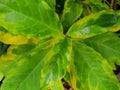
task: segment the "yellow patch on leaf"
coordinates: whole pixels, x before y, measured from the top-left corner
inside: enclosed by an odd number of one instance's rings
[[[31,43],[38,44],[39,43],[39,39],[33,38],[31,40],[30,38],[28,42]]]
[[[48,86],[47,89],[48,90],[64,90],[64,88],[60,78],[58,78],[60,77],[56,78],[56,80],[54,80],[50,81]]]
[[[0,32],[0,41],[6,44],[19,44],[17,45],[21,44],[25,44],[28,43],[28,39],[23,36],[19,35],[18,36],[14,36],[8,33]]]
[[[2,72],[0,72],[0,82],[4,76]]]
[[[76,86],[76,78],[73,76],[71,80],[72,88],[74,88],[74,90],[78,90]]]
[[[15,36],[8,33],[2,32],[0,30],[0,41],[4,43],[5,44],[16,44],[17,45],[31,43],[38,44],[39,40],[35,38],[27,39],[26,37],[19,35]]]
[[[6,54],[5,54],[1,56],[0,55],[0,60],[14,60],[15,59],[17,55],[13,54],[12,51],[12,50],[17,48],[17,46],[13,45],[11,45],[8,49]]]
[[[116,32],[120,30],[120,27],[115,27],[117,28],[111,28],[110,31],[112,32]]]

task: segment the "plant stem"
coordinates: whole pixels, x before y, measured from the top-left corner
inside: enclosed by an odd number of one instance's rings
[[[110,3],[106,0],[104,0],[104,5],[105,3],[110,6]]]
[[[115,10],[116,8],[116,6],[117,0],[111,0],[110,8]]]

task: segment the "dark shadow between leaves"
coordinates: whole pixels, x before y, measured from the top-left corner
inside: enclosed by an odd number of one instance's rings
[[[115,32],[120,38],[120,30],[116,32]]]
[[[2,85],[4,78],[5,80],[5,75],[0,82],[0,87]]]
[[[1,42],[0,43],[0,57],[1,55],[6,53],[8,48],[10,45],[9,44],[5,44]]]
[[[113,70],[113,72],[114,72],[116,76],[120,83],[120,65],[115,64],[116,70]]]

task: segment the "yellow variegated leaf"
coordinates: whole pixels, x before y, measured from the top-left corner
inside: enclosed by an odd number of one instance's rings
[[[33,43],[37,44],[39,41],[39,39],[33,38],[29,39],[24,36],[20,35],[12,35],[12,34],[0,31],[0,41],[6,44],[14,44],[18,45],[22,44]]]
[[[0,41],[6,44],[24,44],[28,43],[28,39],[23,36],[19,35],[15,36],[8,33],[2,32],[0,30]]]
[[[0,90],[64,90],[63,81],[64,80],[75,90],[120,90],[120,84],[116,76],[113,71],[115,68],[115,63],[120,65],[120,38],[116,35],[111,32],[117,32],[120,28],[120,15],[119,11],[114,11],[110,10],[106,5],[103,5],[102,0],[65,0],[61,1],[57,0],[0,0],[0,82]],[[61,8],[60,12],[62,11],[62,15],[57,15],[56,11],[59,13],[59,10],[54,9]]]
[[[13,54],[12,50],[17,48],[17,46],[16,45],[12,45],[7,49],[7,53],[2,55],[1,57],[0,55],[0,60],[14,60],[17,56],[14,54]]]
[[[4,75],[0,72],[0,81],[3,79]]]
[[[117,23],[110,27],[107,28],[110,29],[111,32],[116,32],[120,30],[120,11],[116,12],[117,16],[118,14],[118,19]]]
[[[49,89],[54,90],[64,90],[61,80],[61,78],[57,78],[57,79],[51,82],[50,81],[50,86],[51,88]]]

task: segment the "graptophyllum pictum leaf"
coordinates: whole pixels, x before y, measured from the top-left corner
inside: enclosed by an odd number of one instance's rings
[[[62,17],[57,17],[61,15],[57,15],[55,8],[55,0],[51,1],[52,0],[0,0],[0,52],[3,54],[0,54],[0,81],[2,81],[0,86],[0,90],[64,90],[64,88],[61,79],[65,79],[74,90],[120,90],[120,86],[119,82],[117,78],[113,72],[114,66],[115,63],[120,65],[120,52],[119,54],[120,49],[119,44],[120,44],[120,40],[118,36],[112,33],[114,31],[118,31],[119,25],[120,27],[119,13],[111,10],[106,11],[107,7],[103,6],[105,10],[104,11],[102,7],[101,0],[95,2],[95,0],[88,0],[84,1],[74,0],[66,0],[65,3],[63,12]],[[90,4],[91,10],[92,11],[91,15],[85,16],[83,8],[84,4]],[[10,45],[6,51],[6,52],[2,53],[2,45]],[[100,9],[93,9],[93,5],[97,4]],[[63,32],[67,32],[64,36]],[[67,31],[66,28],[70,28]],[[60,22],[59,18],[62,20]]]
[[[57,14],[54,12],[44,0],[34,0],[36,1],[31,0],[27,1],[29,0],[0,0],[0,25],[4,27],[6,30],[12,34],[17,35],[23,35],[27,37],[27,38],[36,37],[40,37],[38,38],[42,39],[50,37],[57,35],[55,34],[60,35],[62,32],[62,27]]]
[[[98,0],[86,0],[90,3],[88,4],[91,10],[91,12],[95,13],[103,10],[110,10],[109,5],[105,4],[106,1]]]
[[[120,11],[117,11],[116,14],[118,15],[118,19],[117,23],[113,25],[111,27],[107,27],[109,28],[111,32],[116,32],[120,30]]]
[[[106,57],[106,59],[110,64],[111,65],[113,66],[113,70],[114,68],[114,64],[116,63],[120,65],[120,51],[119,53],[120,48],[119,43],[120,45],[120,41],[118,36],[112,33],[108,32],[91,38],[85,40],[85,43],[91,47],[95,49],[95,51],[99,52],[105,59]]]
[[[71,53],[71,42],[69,39],[65,38],[66,39],[56,39],[50,40],[46,42],[41,42],[43,43],[39,45],[33,48],[34,49],[25,50],[24,46],[21,47],[23,52],[27,51],[25,52],[27,53],[21,54],[20,53],[21,50],[14,50],[13,54],[14,53],[16,54],[20,54],[20,55],[13,63],[11,67],[12,67],[7,73],[6,77],[3,83],[4,83],[2,86],[2,90],[7,90],[5,89],[14,90],[16,89],[21,90],[25,89],[28,90],[36,90],[40,89],[40,88],[44,90],[46,88],[54,90],[56,90],[57,87],[58,89],[59,90],[64,90],[62,84],[61,80],[64,76],[66,71],[69,66]],[[60,86],[55,86],[54,83],[58,84]]]
[[[83,9],[82,5],[83,7],[83,5],[76,0],[66,0],[64,6],[64,8],[61,19],[63,26],[63,27],[66,31],[70,26],[72,24],[80,17]]]
[[[107,11],[101,11],[101,12],[87,16],[81,19],[77,22],[72,25],[69,30],[67,34],[69,36],[73,38],[86,38],[99,34],[103,33],[107,31],[107,27],[109,27],[113,25],[118,22],[118,18],[119,16],[115,13],[110,11],[106,12]],[[82,37],[85,35],[87,37]],[[104,23],[103,21],[104,19]]]
[[[109,87],[109,90],[118,90],[120,89],[120,85],[119,82],[113,72],[111,67],[105,59],[105,58],[101,56],[101,54],[97,52],[92,48],[88,46],[84,43],[80,41],[75,41],[73,47],[73,54],[74,52],[73,56],[75,67],[75,72],[74,76],[76,79],[76,84],[78,88],[78,90],[107,90]]]

